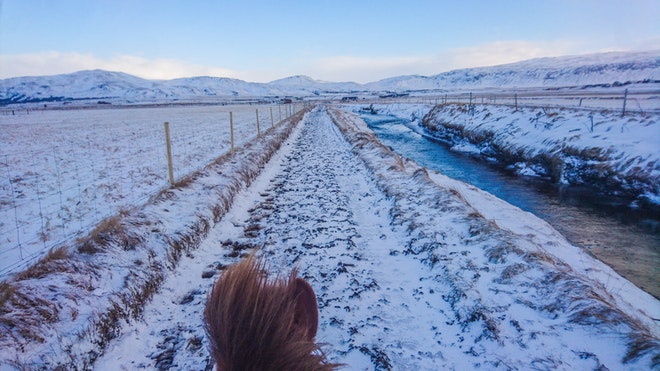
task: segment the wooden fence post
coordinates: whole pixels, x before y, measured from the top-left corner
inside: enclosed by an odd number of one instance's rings
[[[272,105],[270,108],[271,127],[274,127],[274,123],[273,114]]]
[[[234,139],[233,120],[233,114],[230,110],[230,136],[231,150],[231,154],[234,154]]]
[[[626,109],[626,106],[628,91],[627,87],[624,92],[623,107],[621,117],[624,117]]]
[[[515,111],[519,110],[518,109],[518,100],[517,93],[515,93],[514,96]]]
[[[260,131],[260,127],[259,118],[258,109],[254,110],[256,111],[256,120],[258,136],[259,138],[261,135]]]
[[[468,108],[469,112],[473,117],[475,111],[473,105],[473,95],[471,91],[469,94],[469,103]]]
[[[171,143],[170,139],[169,122],[164,122],[165,133],[166,139],[167,154],[168,164],[168,168],[169,182],[171,186],[174,186],[173,166],[172,162],[172,158]]]

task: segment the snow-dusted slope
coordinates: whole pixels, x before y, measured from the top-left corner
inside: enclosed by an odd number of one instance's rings
[[[315,80],[306,76],[294,76],[266,83],[255,83],[235,79],[211,77],[196,77],[164,81],[143,79],[122,73],[97,70],[54,76],[23,77],[0,80],[0,104],[81,99],[114,99],[139,102],[146,101],[221,97],[306,96],[367,91],[396,91],[447,90],[500,88],[611,86],[630,83],[641,83],[645,86],[655,88],[660,87],[660,51],[632,53],[607,53],[578,56],[537,59],[499,66],[456,70],[428,77],[417,75],[395,77],[363,85],[351,82],[327,82]]]
[[[238,97],[295,96],[307,96],[328,93],[347,92],[365,89],[355,83],[336,83],[316,81],[306,76],[296,76],[274,81],[268,84],[248,82],[236,79],[211,77],[207,76],[175,79],[164,81],[143,79],[123,73],[94,70],[54,76],[23,77],[0,80],[0,104],[13,103],[91,99],[118,100],[124,102],[142,102],[213,97]]]
[[[290,94],[299,95],[324,94],[322,93],[342,92],[361,91],[365,90],[365,86],[351,82],[340,82],[340,83],[315,80],[307,76],[299,75],[273,81],[268,84]]]
[[[582,86],[647,81],[660,80],[660,51],[634,53],[607,53],[577,56],[535,59],[506,65],[456,70],[428,77],[415,75],[395,77],[368,84],[369,89],[383,90],[448,89],[510,87],[508,88],[539,87]]]
[[[256,84],[234,79],[206,77],[198,77],[163,81],[143,79],[123,73],[94,70],[54,76],[10,78],[0,81],[0,103],[68,100],[73,99],[106,99],[119,98],[126,101],[149,101],[165,99],[179,99],[193,97],[218,96],[263,96],[272,94],[274,91],[263,84]]]
[[[162,82],[162,86],[166,87],[172,94],[182,97],[201,96],[220,96],[224,95],[247,96],[261,96],[276,95],[280,93],[277,89],[271,88],[264,84],[251,83],[236,79],[201,76],[203,77],[182,78]]]

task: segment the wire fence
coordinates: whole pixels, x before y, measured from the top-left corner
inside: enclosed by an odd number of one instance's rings
[[[501,91],[483,91],[452,93],[430,93],[422,95],[414,94],[383,94],[376,100],[369,100],[375,103],[403,103],[448,104],[457,103],[475,105],[479,104],[502,105],[520,108],[526,107],[531,108],[541,107],[552,108],[569,108],[589,110],[610,110],[619,111],[624,115],[629,112],[660,114],[660,89],[651,89],[637,90],[619,89],[607,92],[571,90],[564,91],[556,90],[541,91],[537,90]]]
[[[0,116],[0,278],[35,261],[50,249],[81,236],[105,218],[117,214],[121,209],[142,204],[177,179],[202,168],[227,152],[252,140],[265,130],[291,115],[299,108],[292,104],[282,105],[191,106],[183,107],[122,108],[110,109],[5,111]],[[162,124],[169,121],[171,161],[168,165],[165,129]],[[171,168],[173,180],[167,177]]]

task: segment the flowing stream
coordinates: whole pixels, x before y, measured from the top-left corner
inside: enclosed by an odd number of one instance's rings
[[[522,177],[471,156],[451,151],[446,144],[439,142],[412,129],[412,123],[404,118],[380,115],[363,115],[362,117],[383,143],[398,153],[415,161],[421,165],[453,178],[469,183],[545,220],[561,233],[572,243],[585,249],[642,289],[660,299],[660,288],[657,281],[660,276],[660,221],[657,216],[643,214],[629,208],[616,205],[616,201],[595,197],[588,189],[573,187],[562,187],[531,177]]]

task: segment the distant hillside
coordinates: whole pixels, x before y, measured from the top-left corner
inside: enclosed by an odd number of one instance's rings
[[[404,90],[437,89],[453,90],[461,89],[498,88],[557,87],[578,87],[594,85],[614,85],[641,82],[660,81],[660,50],[650,52],[626,53],[607,53],[578,56],[534,59],[506,65],[456,70],[428,77],[416,75],[394,77],[365,85],[371,90]]]
[[[334,83],[317,81],[305,76],[295,76],[267,83],[253,83],[235,79],[211,77],[197,77],[168,80],[148,80],[119,72],[111,72],[100,70],[92,70],[52,76],[23,77],[0,80],[0,104],[40,102],[51,102],[87,99],[112,100],[120,100],[124,102],[144,102],[211,97],[257,97],[280,96],[305,96],[361,90],[366,89],[355,83]]]
[[[535,59],[506,65],[456,70],[432,76],[415,75],[394,77],[362,85],[351,82],[340,83],[318,81],[306,76],[294,76],[266,83],[256,83],[227,78],[207,77],[197,77],[168,80],[147,80],[123,73],[98,70],[77,72],[63,75],[13,78],[0,80],[0,104],[65,101],[70,100],[93,99],[129,102],[167,101],[211,97],[228,97],[321,96],[331,94],[351,94],[388,91],[392,92],[434,90],[457,90],[495,88],[614,86],[629,83],[644,83],[660,85],[660,51],[631,53],[608,53],[579,56]]]

